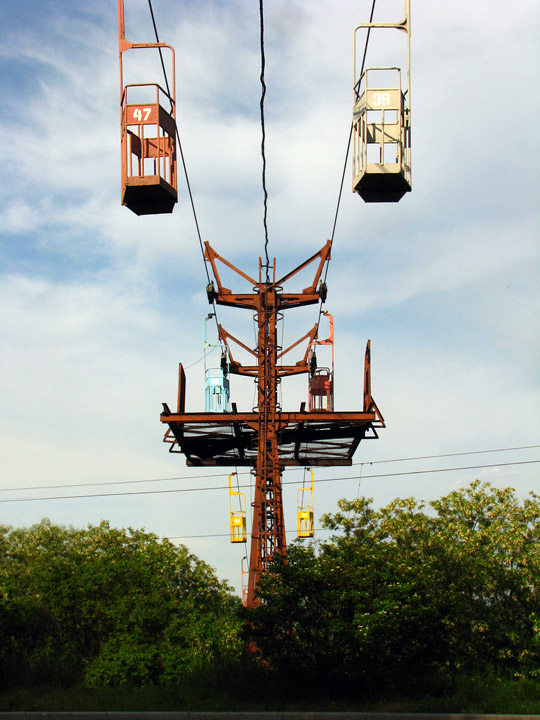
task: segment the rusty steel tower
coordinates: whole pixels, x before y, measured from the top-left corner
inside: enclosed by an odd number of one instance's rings
[[[363,404],[362,411],[338,412],[333,411],[333,385],[327,402],[318,402],[316,409],[307,410],[303,401],[298,412],[286,412],[279,406],[278,387],[283,377],[314,372],[311,348],[317,343],[318,323],[286,349],[279,346],[277,328],[279,320],[288,309],[325,302],[327,286],[321,280],[324,264],[330,259],[330,240],[320,251],[281,278],[276,279],[276,263],[263,275],[264,267],[260,259],[258,279],[254,279],[216,253],[209,243],[205,244],[205,260],[210,266],[214,279],[207,287],[208,302],[231,307],[248,309],[255,315],[257,327],[257,345],[252,349],[228,332],[222,325],[218,324],[219,340],[227,348],[230,373],[254,378],[257,389],[257,406],[248,412],[239,412],[234,402],[230,412],[185,413],[186,378],[181,364],[179,370],[178,404],[175,413],[164,403],[160,421],[168,426],[164,439],[170,446],[170,452],[183,453],[189,466],[242,466],[251,468],[255,478],[247,599],[246,604],[251,607],[257,604],[256,589],[260,573],[265,570],[274,555],[286,553],[286,543],[281,481],[284,468],[291,466],[325,466],[350,465],[355,451],[362,438],[377,438],[377,428],[384,427],[384,421],[371,395],[369,342],[365,354]],[[252,293],[236,293],[222,284],[218,267],[218,261],[250,283],[253,289]],[[285,292],[284,285],[311,264],[314,269],[313,281],[308,287],[296,292]],[[234,358],[233,343],[253,357],[253,364],[241,364]],[[307,347],[303,355],[293,365],[282,361],[288,353],[303,344]]]

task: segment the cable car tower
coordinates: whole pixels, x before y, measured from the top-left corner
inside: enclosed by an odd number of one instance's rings
[[[377,430],[386,426],[371,393],[371,354],[368,340],[364,359],[361,409],[336,412],[334,405],[333,317],[321,309],[327,295],[324,268],[328,268],[334,236],[316,253],[283,276],[277,273],[276,260],[260,260],[255,277],[232,264],[200,239],[208,282],[205,293],[214,311],[204,320],[205,376],[205,412],[186,412],[186,376],[181,363],[179,367],[177,402],[173,410],[164,402],[160,420],[167,428],[163,441],[169,445],[169,452],[183,454],[189,467],[249,467],[255,479],[248,578],[244,601],[249,608],[257,605],[257,581],[276,553],[285,554],[286,542],[281,476],[287,467],[303,467],[311,472],[311,482],[297,492],[297,525],[299,537],[313,536],[313,467],[349,466],[361,440],[378,438]],[[125,40],[123,0],[118,0],[120,69],[121,73],[122,203],[139,215],[171,212],[177,199],[174,50],[159,41],[147,44],[133,44]],[[405,20],[395,23],[367,23],[355,29],[364,29],[384,28],[393,28],[407,33],[407,88],[403,90],[400,68],[362,67],[356,78],[356,46],[353,109],[353,189],[368,202],[396,202],[411,189],[410,159],[409,0],[405,0]],[[172,52],[173,88],[169,88],[164,67],[166,90],[155,84],[123,85],[122,53],[138,48],[167,48]],[[278,343],[278,326],[289,309],[320,304],[318,322],[285,350]],[[217,305],[251,311],[257,326],[255,347],[251,347],[227,331],[217,320]],[[302,401],[297,411],[284,411],[279,403],[278,388],[283,379],[301,374],[308,375],[308,403]],[[247,541],[245,494],[232,488],[233,471],[229,476],[230,538],[233,543]],[[257,398],[255,407],[243,412],[230,400],[229,375],[250,377],[256,384]],[[220,369],[206,368],[206,322],[215,317],[221,354]],[[224,267],[249,284],[252,292],[238,292],[223,285],[220,273]],[[331,346],[330,367],[317,367],[316,346]],[[379,69],[398,74],[393,85],[370,82]],[[300,272],[310,269],[312,281],[307,287],[290,289]],[[326,315],[331,329],[327,339],[319,339],[319,322]],[[150,91],[151,99],[128,101],[128,93],[139,94]],[[242,364],[234,355],[239,347],[252,359]],[[379,154],[372,159],[373,145]],[[243,596],[245,569],[242,563]],[[239,509],[233,509],[233,501],[238,501]],[[160,103],[168,101],[169,111]],[[295,359],[288,354],[294,351],[298,354]]]
[[[257,329],[257,345],[252,349],[218,324],[219,341],[227,347],[229,359],[229,374],[254,378],[257,389],[257,406],[249,412],[239,412],[235,404],[231,404],[231,412],[214,412],[194,413],[185,411],[186,378],[181,364],[179,368],[178,404],[174,413],[165,402],[160,421],[168,426],[164,439],[170,446],[170,452],[183,453],[189,466],[250,467],[255,477],[247,599],[248,607],[257,604],[256,591],[259,575],[268,565],[275,553],[285,554],[286,543],[281,484],[281,475],[287,466],[351,466],[353,455],[361,440],[378,437],[376,429],[384,427],[384,421],[371,395],[370,348],[369,342],[365,354],[363,406],[359,411],[334,412],[333,407],[333,386],[327,401],[320,402],[319,385],[309,384],[319,402],[308,410],[304,401],[297,412],[283,411],[278,402],[278,386],[283,378],[315,371],[309,355],[317,341],[318,323],[285,350],[278,343],[278,322],[285,312],[293,308],[315,304],[326,299],[326,284],[321,281],[322,269],[330,257],[330,240],[320,251],[282,277],[277,277],[275,259],[268,276],[260,259],[258,278],[253,278],[219,255],[209,244],[205,243],[205,260],[211,268],[214,279],[207,287],[208,302],[251,311],[255,314]],[[252,285],[253,293],[236,293],[222,284],[219,269],[223,264]],[[289,293],[283,286],[309,265],[314,270],[312,283],[306,288]],[[248,366],[237,361],[233,350],[235,344],[254,358]],[[285,356],[304,342],[307,346],[304,354],[294,362],[285,362]],[[309,522],[302,526],[305,534],[309,529]]]

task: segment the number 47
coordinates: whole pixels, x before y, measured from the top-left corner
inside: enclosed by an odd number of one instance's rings
[[[151,112],[151,108],[135,108],[133,111],[133,117],[140,122],[142,121],[144,122],[149,119],[148,118]],[[144,120],[143,117],[143,112],[144,114]]]

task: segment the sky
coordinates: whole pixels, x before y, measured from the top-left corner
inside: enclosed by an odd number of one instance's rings
[[[162,443],[161,402],[175,406],[178,361],[187,369],[187,410],[204,409],[202,334],[207,313],[206,276],[184,177],[179,179],[179,202],[172,215],[138,217],[120,203],[120,141],[117,9],[114,0],[0,0],[3,22],[0,58],[2,180],[0,184],[0,421],[1,425],[0,524],[25,527],[43,519],[80,527],[106,520],[114,526],[141,528],[182,543],[240,591],[243,546],[228,543],[228,469],[190,469]],[[361,407],[365,343],[372,339],[372,394],[388,425],[375,440],[361,442],[352,467],[315,470],[315,540],[327,538],[318,518],[337,509],[338,498],[371,497],[377,508],[400,496],[431,501],[478,478],[499,487],[513,486],[521,499],[540,485],[540,135],[537,130],[540,113],[540,7],[535,0],[509,4],[500,0],[411,1],[412,191],[396,204],[366,204],[352,192],[349,160],[335,233],[326,306],[335,320],[335,408],[350,411]],[[282,276],[321,248],[332,233],[352,114],[352,29],[369,19],[371,0],[265,0],[265,109],[269,252]],[[203,241],[252,276],[264,248],[260,102],[259,4],[249,0],[152,0],[160,40],[175,47],[178,126]],[[151,43],[153,31],[147,0],[126,0],[126,39]],[[291,469],[283,475],[287,542],[295,539],[296,490],[304,471]],[[162,82],[156,57],[143,61],[125,54],[127,82]],[[317,307],[290,311],[282,329],[285,342],[295,340],[315,324]],[[404,35],[393,30],[369,47],[388,64],[403,63]],[[219,308],[219,322],[249,345],[254,325],[247,313]],[[282,383],[283,408],[295,410],[307,394],[305,377]],[[244,411],[253,406],[253,383],[233,376],[230,397]],[[376,0],[375,21],[401,20],[402,0]],[[368,50],[367,65],[380,63]]]

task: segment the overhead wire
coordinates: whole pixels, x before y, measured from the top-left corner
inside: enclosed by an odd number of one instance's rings
[[[332,249],[335,236],[343,189],[349,155],[354,126],[354,122],[351,122],[342,173],[339,189],[337,202],[330,241],[330,251]],[[366,60],[371,28],[369,27],[367,31],[361,67],[360,78],[363,74]],[[330,252],[325,267],[323,283],[326,283],[329,268],[330,256]],[[317,334],[322,314],[322,300],[319,306],[319,310],[317,324]],[[373,0],[369,22],[373,21],[376,0]]]
[[[174,476],[163,478],[152,478],[132,480],[95,482],[32,486],[9,488],[0,488],[0,492],[7,492],[69,488],[74,487],[105,486],[159,482],[167,482],[181,480],[222,478],[222,473],[202,475]],[[413,461],[429,459],[439,459],[453,457],[504,452],[510,452],[540,448],[540,444],[482,450],[466,451],[450,453],[416,456],[351,463],[351,467]],[[288,472],[304,471],[303,467],[288,468]],[[249,471],[241,472],[235,467],[237,475],[252,475]]]
[[[1,499],[0,503],[39,501],[107,497],[145,495],[227,490],[229,486],[214,486],[216,487],[192,488],[176,488],[164,490],[151,490],[124,492],[86,494],[42,497]],[[502,463],[495,463],[445,468],[428,469],[366,475],[362,475],[362,479],[372,479],[396,477],[460,471],[526,465],[540,463],[540,459],[534,459]],[[318,483],[324,483],[359,479],[359,476],[353,475],[349,476],[339,476],[331,478],[319,478]],[[303,480],[283,481],[281,485],[297,485],[302,484]],[[237,487],[246,488],[249,484],[239,485]]]
[[[360,495],[361,487],[362,476],[364,467],[364,463],[360,463],[360,473],[358,479],[357,499],[359,499]]]
[[[167,75],[162,52],[161,48],[158,48],[164,77],[166,85],[167,92],[171,103],[171,108],[172,110],[173,103],[171,94]],[[154,14],[151,0],[148,0],[149,7],[156,40],[159,45],[160,42],[157,27]]]
[[[191,369],[189,368],[193,367],[204,360],[206,358],[204,357],[209,357],[219,346],[216,345],[207,353],[200,357],[200,358],[189,365],[184,367],[184,370]]]
[[[449,457],[455,457],[468,455],[487,454],[499,452],[506,452],[539,448],[540,444],[534,444],[536,445],[517,446],[513,447],[489,449],[487,450],[464,451],[442,454],[435,454],[429,455],[408,457],[370,461],[365,461],[357,463],[352,463],[353,466],[367,464],[371,465],[378,464],[399,462],[423,460],[428,459],[439,459]]]
[[[175,132],[177,141],[183,170],[193,215],[199,244],[202,255],[204,267],[207,279],[209,285],[211,282],[211,278],[208,270],[200,227],[188,173],[187,166],[178,128],[178,124],[176,121],[175,126]],[[158,47],[163,73],[168,95],[172,106],[173,102],[161,47]],[[156,41],[159,45],[160,42],[159,35],[152,4],[152,0],[148,0],[149,7]],[[217,310],[215,300],[211,303],[213,304],[215,322],[219,335],[219,325],[217,317]]]

